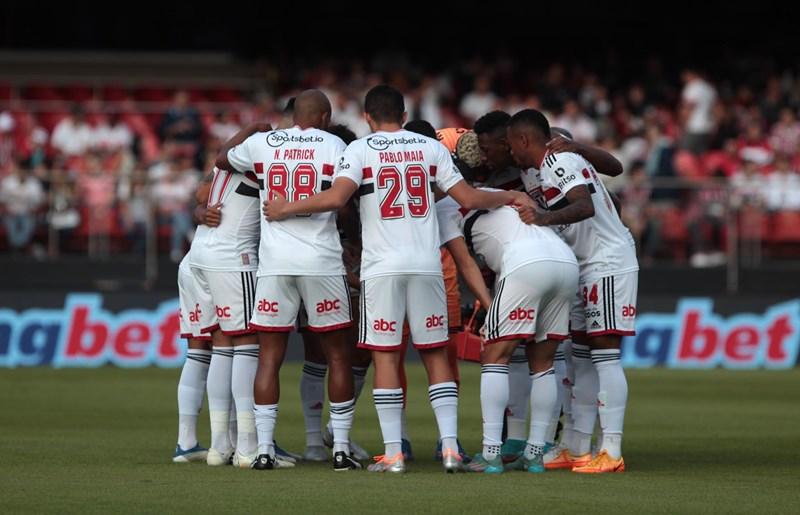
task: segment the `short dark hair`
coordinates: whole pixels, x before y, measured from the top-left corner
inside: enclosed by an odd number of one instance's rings
[[[551,137],[550,125],[546,118],[540,111],[532,109],[525,109],[512,116],[508,126],[513,127],[523,125],[534,129],[542,134],[548,141]]]
[[[283,112],[285,114],[291,114],[294,112],[294,108],[296,97],[293,97],[289,98]]]
[[[492,134],[504,131],[511,118],[509,114],[503,111],[496,110],[488,113],[479,118],[475,121],[473,130],[477,135],[486,134]]]
[[[371,88],[366,95],[364,107],[365,111],[371,118],[377,122],[402,122],[403,115],[405,111],[403,95],[396,89],[388,85],[382,84]]]
[[[428,121],[424,120],[414,120],[407,123],[404,127],[404,129],[427,137],[435,139],[437,138],[436,131],[432,125]]]
[[[348,145],[356,139],[356,134],[345,125],[341,124],[337,124],[335,125],[331,125],[325,130],[329,133],[339,137],[344,143]]]

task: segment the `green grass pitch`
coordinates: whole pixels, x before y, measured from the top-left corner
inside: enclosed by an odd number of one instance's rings
[[[301,464],[293,470],[261,472],[208,467],[202,464],[176,465],[170,462],[176,436],[176,386],[179,370],[101,368],[96,370],[17,369],[0,371],[0,513],[411,513],[800,513],[800,370],[768,372],[629,370],[630,399],[624,447],[628,473],[582,477],[563,470],[537,475],[520,472],[491,476],[476,474],[445,475],[431,458],[436,438],[434,419],[426,397],[424,372],[418,364],[409,366],[411,388],[408,421],[417,459],[404,476],[380,476],[362,472],[334,473],[328,464]],[[276,438],[282,446],[300,452],[305,441],[297,384],[301,366],[289,363],[282,373],[283,394]],[[477,452],[480,443],[479,366],[463,365],[459,434],[468,451]],[[353,437],[373,453],[381,450],[377,419],[368,386],[358,406]],[[204,409],[200,419],[200,442],[209,444],[207,413]]]

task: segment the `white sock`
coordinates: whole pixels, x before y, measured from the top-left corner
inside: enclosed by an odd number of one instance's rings
[[[358,367],[354,366],[352,369],[354,384],[354,397],[356,401],[359,399],[365,383],[366,377],[368,371],[368,367]]]
[[[254,405],[255,425],[257,429],[258,442],[257,451],[257,455],[266,454],[274,458],[275,457],[274,440],[274,434],[278,413],[278,404],[272,404],[268,405]]]
[[[233,447],[237,441],[238,437],[236,412],[235,403],[232,396],[231,397],[230,404],[228,433],[229,441],[229,448]]]
[[[324,446],[321,431],[322,410],[324,405],[325,385],[325,378],[327,369],[327,365],[305,361],[300,381],[300,394],[306,433],[306,446]]]
[[[406,415],[406,410],[404,406],[401,415],[401,438],[404,440],[410,441],[410,438],[407,432],[407,427],[408,427]]]
[[[552,368],[542,372],[531,374],[532,381],[531,392],[531,426],[527,442],[530,446],[543,447],[546,442],[547,433],[554,407],[557,400],[557,392],[554,369]]]
[[[402,451],[401,443],[402,435],[401,423],[403,408],[403,392],[401,388],[394,389],[373,389],[373,396],[381,428],[385,449],[385,456],[393,456]]]
[[[236,448],[238,453],[244,456],[251,456],[255,454],[257,449],[257,438],[253,411],[254,381],[258,364],[259,345],[242,345],[234,348],[234,355],[232,369],[232,391],[235,402],[237,415],[237,439]]]
[[[429,386],[428,392],[430,401],[433,408],[439,431],[439,436],[442,442],[442,451],[449,450],[458,452],[457,443],[458,394],[458,388],[455,382],[451,381],[435,384]]]
[[[206,350],[188,349],[187,357],[182,369],[177,392],[179,419],[178,446],[184,450],[189,450],[198,445],[196,431],[197,419],[202,406],[206,383],[206,379],[211,358],[211,352]]]
[[[509,393],[508,402],[507,431],[507,440],[526,440],[530,389],[530,371],[525,346],[519,346],[515,350],[510,359],[508,370]]]
[[[566,369],[563,351],[560,346],[554,357],[553,364],[557,395],[556,403],[553,410],[550,421],[548,425],[546,437],[546,441],[549,445],[554,443],[559,421],[561,417],[563,403],[567,390],[564,380],[566,373]]]
[[[349,432],[352,426],[354,413],[355,399],[339,403],[330,402],[330,417],[332,428],[334,445],[333,450],[334,453],[341,451],[349,455],[350,451],[349,440]]]
[[[628,388],[626,378],[620,360],[620,350],[616,349],[591,350],[592,361],[597,371],[599,383],[598,408],[603,437],[601,448],[607,451],[612,458],[619,459],[621,455],[621,444],[625,411],[627,402]]]
[[[484,458],[488,460],[494,459],[500,451],[499,447],[502,443],[503,416],[509,397],[509,366],[502,364],[486,364],[481,367],[480,399],[483,422],[483,450]]]
[[[211,447],[223,454],[233,447],[234,440],[230,440],[229,432],[230,414],[234,407],[231,390],[232,379],[233,347],[214,347],[208,372],[207,385],[211,432]]]
[[[572,344],[572,353],[575,377],[572,400],[573,428],[572,442],[570,442],[570,452],[574,455],[581,455],[591,452],[591,440],[597,416],[597,406],[598,376],[592,363],[588,346]]]

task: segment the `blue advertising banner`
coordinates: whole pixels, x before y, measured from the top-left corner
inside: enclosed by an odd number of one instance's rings
[[[35,299],[27,299],[24,309],[0,308],[0,367],[50,366],[55,367],[96,367],[109,364],[124,367],[142,367],[147,366],[176,367],[184,363],[185,343],[180,337],[178,298],[166,298],[151,309],[139,307],[147,302],[114,302],[119,309],[112,311],[104,305],[104,295],[96,293],[67,294],[60,306],[36,307]],[[800,348],[800,299],[767,305],[755,312],[730,312],[724,316],[716,312],[713,298],[679,298],[668,312],[641,311],[638,315],[635,336],[625,337],[623,344],[623,365],[633,368],[660,367],[697,369],[719,367],[734,369],[787,369],[796,365]]]

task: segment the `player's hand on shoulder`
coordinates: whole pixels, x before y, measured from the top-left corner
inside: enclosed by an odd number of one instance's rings
[[[222,203],[218,203],[214,205],[207,207],[205,213],[205,225],[212,227],[217,227],[221,222],[221,215]]]
[[[537,225],[542,226],[549,225],[547,220],[548,212],[535,205],[533,206],[522,206],[517,208],[521,220],[528,225]]]
[[[518,207],[536,207],[536,203],[526,192],[518,191],[510,191],[510,192],[514,198],[513,202],[513,206]]]
[[[578,153],[580,146],[580,144],[573,140],[568,139],[559,135],[555,135],[546,145],[548,150],[552,153],[560,153],[567,152]]]

